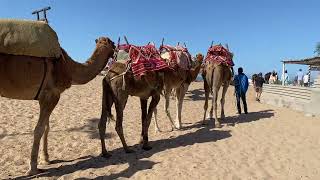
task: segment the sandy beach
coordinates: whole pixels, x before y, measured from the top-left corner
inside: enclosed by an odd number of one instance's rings
[[[130,154],[126,154],[114,129],[115,123],[111,122],[107,128],[107,149],[114,155],[108,159],[100,157],[100,142],[97,125],[100,118],[102,89],[101,84],[102,77],[100,76],[84,86],[73,86],[62,94],[61,98],[50,119],[49,148],[50,159],[54,162],[49,165],[38,165],[46,171],[36,177],[40,179],[74,179],[78,178],[89,179],[186,179],[260,179],[320,179],[320,117],[306,117],[303,113],[284,108],[279,108],[254,101],[254,94],[251,86],[248,95],[249,114],[237,115],[233,93],[233,87],[229,88],[226,100],[225,112],[227,117],[221,129],[212,128],[214,122],[210,121],[207,126],[201,125],[203,113],[204,97],[203,82],[195,82],[190,86],[184,102],[182,119],[184,128],[182,130],[169,132],[170,126],[163,109],[163,97],[159,104],[158,112],[160,127],[164,132],[154,132],[154,122],[150,124],[149,137],[153,149],[145,152],[138,144],[141,132],[140,108],[139,99],[135,97],[130,97],[127,104],[124,115],[124,131],[127,142],[137,152]],[[37,101],[23,101],[0,98],[0,179],[16,178],[23,177],[28,168],[33,137],[33,130],[38,119],[39,107]],[[175,101],[171,101],[170,112],[175,117]]]

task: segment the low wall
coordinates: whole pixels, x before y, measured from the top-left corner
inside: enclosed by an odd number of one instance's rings
[[[296,110],[306,112],[309,106],[311,100],[312,94],[312,90],[313,88],[300,87],[292,86],[287,86],[277,85],[265,84],[263,90],[263,92],[261,98],[261,102],[264,103],[274,105],[280,107],[285,107]]]
[[[314,82],[314,86],[309,88],[303,87],[291,86],[273,85],[269,84],[265,84],[261,98],[261,102],[264,103],[281,107],[285,107],[299,111],[305,112],[305,113],[313,115],[320,115],[320,74]]]
[[[306,112],[311,114],[320,115],[320,77],[319,75],[318,79],[315,80],[314,84],[315,88],[312,88],[312,91],[311,100],[308,106],[307,107]]]

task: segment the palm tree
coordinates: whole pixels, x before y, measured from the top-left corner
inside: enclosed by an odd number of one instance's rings
[[[316,45],[316,49],[315,49],[314,53],[316,53],[316,55],[320,56],[320,43],[319,41]]]

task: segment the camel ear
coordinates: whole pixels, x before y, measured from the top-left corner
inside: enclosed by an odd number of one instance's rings
[[[98,41],[98,39],[95,39],[96,44]]]

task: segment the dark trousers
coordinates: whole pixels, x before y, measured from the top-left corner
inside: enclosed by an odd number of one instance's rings
[[[244,111],[247,115],[247,107],[246,98],[246,94],[244,93],[236,93],[237,105],[238,112],[240,115],[241,111],[241,107],[240,100],[241,99],[243,104],[244,110]]]

